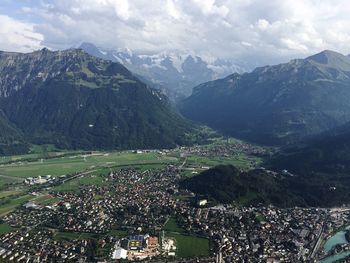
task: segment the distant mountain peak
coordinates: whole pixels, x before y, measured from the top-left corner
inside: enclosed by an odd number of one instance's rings
[[[121,49],[113,50],[100,48],[90,43],[83,43],[79,46],[91,55],[107,60],[116,61],[122,64],[144,81],[163,91],[169,97],[175,101],[191,94],[192,88],[202,83],[224,77],[235,72],[243,73],[247,70],[231,61],[210,57],[202,57],[197,55],[190,51],[186,52],[177,50],[167,51],[150,54],[142,54],[139,52],[134,52],[129,49]]]
[[[97,52],[99,51],[97,47],[96,46],[92,44],[87,42],[83,42],[78,48],[85,50],[86,52],[91,51],[91,52],[93,51]]]
[[[325,50],[317,54],[311,56],[307,58],[307,60],[311,60],[320,64],[325,64],[325,65],[329,64],[333,65],[336,63],[347,61],[350,65],[350,61],[348,57],[340,53],[333,51],[329,50]]]

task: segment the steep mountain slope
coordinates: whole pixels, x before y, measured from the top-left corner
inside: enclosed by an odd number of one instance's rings
[[[269,162],[268,165],[275,169],[287,169],[294,173],[306,175],[323,173],[321,174],[331,174],[334,178],[343,174],[348,174],[350,171],[350,123],[349,123],[341,127],[316,137],[302,144],[299,144],[291,147],[287,147],[274,156]]]
[[[157,91],[150,88],[135,77],[121,64],[103,60],[92,56],[79,49],[53,52],[45,49],[28,54],[11,53],[1,52],[0,57],[0,107],[11,122],[23,132],[26,139],[35,143],[53,143],[60,147],[90,149],[143,148],[170,147],[180,144],[186,143],[185,134],[192,129],[176,112],[172,110],[167,99]]]
[[[28,150],[28,145],[24,142],[23,137],[23,136],[20,131],[11,124],[1,109],[0,110],[0,155],[4,155],[13,154],[24,152]]]
[[[191,119],[205,123],[226,133],[260,143],[267,144],[282,144],[296,142],[305,137],[317,134],[336,127],[350,121],[350,58],[332,51],[325,51],[305,59],[293,60],[289,63],[259,68],[250,73],[231,75],[223,79],[202,84],[195,88],[192,95],[184,101],[181,110],[184,115]]]
[[[186,54],[181,54],[178,52],[147,55],[136,54],[129,50],[103,50],[90,43],[83,43],[80,47],[91,55],[112,61],[119,62],[138,75],[138,77],[144,81],[154,83],[155,87],[163,91],[169,97],[174,100],[177,100],[190,95],[193,87],[201,83],[223,77],[234,72],[242,72],[246,71],[243,67],[239,66],[228,60],[213,59],[207,61],[198,56]]]

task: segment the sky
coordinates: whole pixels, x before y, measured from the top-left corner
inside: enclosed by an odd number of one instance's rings
[[[175,51],[190,52],[200,55],[243,61],[260,65],[280,63],[293,58],[301,58],[328,49],[346,54],[350,54],[350,4],[347,0],[205,0],[0,0],[0,50],[26,52],[46,47],[53,49],[64,49],[78,46],[83,42],[90,42],[106,49],[128,48],[136,52],[148,54]]]

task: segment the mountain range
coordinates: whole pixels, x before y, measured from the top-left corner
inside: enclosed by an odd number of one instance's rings
[[[93,56],[81,49],[71,49],[63,51],[52,51],[45,49],[26,54],[5,52],[0,52],[0,154],[11,154],[19,152],[25,152],[30,144],[54,144],[58,147],[71,149],[105,149],[166,148],[189,143],[196,128],[180,115],[173,107],[169,99],[149,80],[141,81],[137,74],[132,73],[121,63]],[[296,160],[302,158],[297,152],[310,153],[309,149],[318,149],[320,158],[318,164],[331,159],[326,153],[332,152],[331,145],[338,145],[337,149],[344,149],[331,155],[346,157],[349,150],[347,144],[350,132],[350,57],[331,51],[325,51],[308,58],[293,60],[288,63],[258,68],[250,73],[232,74],[225,78],[204,83],[194,88],[193,94],[178,104],[183,115],[188,118],[208,125],[226,134],[267,145],[296,145],[292,151],[285,150],[275,163],[280,163],[279,168],[284,167],[283,156],[293,156]],[[137,56],[130,54],[135,60]],[[314,167],[316,162],[310,161]]]
[[[350,121],[350,57],[331,51],[324,51],[305,59],[297,59],[280,65],[260,67],[249,73],[239,74],[235,73],[225,78],[205,83],[195,87],[191,96],[184,100],[181,106],[181,111],[183,115],[193,120],[206,124],[227,134],[262,144],[273,145],[281,145],[295,143],[310,137],[338,127]]]
[[[4,52],[0,52],[0,147],[3,153],[11,154],[18,150],[22,151],[27,143],[44,144],[54,144],[60,148],[87,149],[166,148],[187,143],[186,135],[192,130],[192,126],[186,121],[173,109],[168,100],[160,91],[153,89],[142,82],[121,64],[94,57],[79,49],[73,49],[62,51],[52,51],[44,49],[27,54]]]
[[[230,60],[219,59],[215,58],[206,58],[195,55],[177,51],[165,53],[153,54],[139,54],[128,49],[111,50],[107,50],[97,47],[90,43],[82,43],[79,47],[94,56],[108,60],[121,63],[140,78],[144,82],[161,90],[173,101],[178,101],[188,96],[192,93],[192,88],[202,83],[224,77],[235,72],[241,73],[251,68],[247,65],[240,63],[243,67]]]

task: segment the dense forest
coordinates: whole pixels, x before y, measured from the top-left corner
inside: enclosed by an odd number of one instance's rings
[[[202,196],[206,196],[210,199],[222,203],[230,203],[235,202],[244,205],[270,204],[282,207],[303,206],[301,207],[320,206],[327,207],[350,202],[350,176],[342,175],[331,177],[322,174],[305,176],[294,175],[286,172],[277,173],[262,169],[257,169],[246,172],[239,171],[236,167],[229,165],[225,166],[221,165],[205,171],[198,175],[187,179],[181,182],[181,187],[188,189]]]
[[[333,176],[350,173],[350,124],[346,124],[346,125],[305,141],[301,144],[297,144],[293,146],[283,148],[275,155],[271,159],[267,161],[266,165],[274,169],[288,169],[294,173],[303,175],[320,174],[328,174]]]

